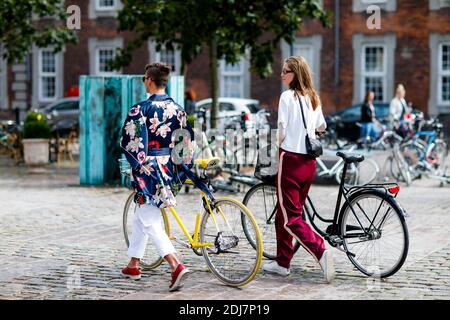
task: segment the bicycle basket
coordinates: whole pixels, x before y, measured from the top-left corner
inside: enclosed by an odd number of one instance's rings
[[[131,167],[127,159],[122,159],[122,158],[118,160],[119,162],[119,166],[121,175],[125,176],[129,176],[131,173]]]
[[[264,182],[275,183],[277,175],[278,169],[278,148],[276,145],[269,144],[259,150],[258,155],[254,176],[258,179]]]

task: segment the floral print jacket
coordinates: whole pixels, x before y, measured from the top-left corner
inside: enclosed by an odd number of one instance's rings
[[[121,149],[131,166],[134,180],[133,185],[136,192],[135,201],[141,204],[145,203],[161,208],[176,206],[175,195],[186,178],[181,168],[191,168],[195,145],[193,131],[187,124],[186,114],[183,108],[176,103],[172,98],[165,94],[153,94],[148,99],[133,106],[129,111],[123,126],[120,142]],[[174,155],[179,155],[175,162]]]

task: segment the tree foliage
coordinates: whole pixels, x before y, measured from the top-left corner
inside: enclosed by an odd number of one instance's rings
[[[251,71],[255,72],[262,77],[268,77],[272,72],[272,68],[274,53],[282,38],[289,43],[293,42],[295,33],[305,17],[320,20],[324,26],[330,26],[330,14],[322,9],[317,0],[274,0],[270,1],[238,0],[191,0],[175,1],[153,0],[124,0],[124,8],[119,14],[119,27],[121,31],[128,30],[136,32],[136,38],[121,50],[114,63],[114,68],[119,68],[130,63],[133,51],[151,38],[157,43],[157,49],[164,45],[169,49],[180,48],[183,66],[190,63],[195,57],[201,53],[204,47],[215,48],[215,56],[210,56],[210,59],[224,59],[228,63],[236,63],[245,53],[250,52]],[[213,88],[212,95],[215,101],[216,96],[214,85],[217,89],[217,76],[213,74],[212,84]],[[211,67],[216,65],[218,61],[212,61]]]
[[[56,51],[60,51],[65,43],[76,43],[76,36],[74,32],[65,27],[66,13],[62,0],[0,0],[0,45],[2,49],[3,58],[7,59],[8,63],[20,62],[31,51],[33,44],[41,47],[54,46]],[[46,21],[39,21],[47,17]]]

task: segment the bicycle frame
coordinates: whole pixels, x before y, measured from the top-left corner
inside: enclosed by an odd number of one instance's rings
[[[328,168],[320,158],[316,158],[316,164],[318,164],[322,170],[318,173],[319,178],[320,177],[325,176],[333,177],[336,173],[338,169],[342,165],[343,161],[343,160],[341,157],[329,170]],[[352,151],[358,146],[354,145],[347,150],[348,151]]]
[[[213,247],[216,245],[211,242],[198,242],[199,238],[200,222],[201,214],[197,212],[193,236],[189,232],[180,217],[176,211],[172,206],[168,208],[177,222],[188,241],[188,244],[184,243],[189,248],[193,249],[201,247]],[[218,232],[220,231],[217,223],[212,209],[211,204],[207,196],[203,191],[199,191],[202,197],[203,202],[205,209],[207,209],[216,228]],[[228,221],[220,208],[217,208],[221,217],[223,218],[227,226],[229,226]],[[161,208],[161,212],[167,216],[167,212],[165,208]],[[189,180],[184,183],[190,185],[195,185]],[[176,240],[172,235],[171,236],[171,240]]]

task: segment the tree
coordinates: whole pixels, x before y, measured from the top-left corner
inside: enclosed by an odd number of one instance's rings
[[[76,43],[76,37],[75,33],[65,27],[66,15],[62,0],[0,0],[0,46],[2,50],[2,56],[9,63],[21,62],[30,52],[33,44],[41,47],[54,46],[56,52],[61,50],[64,44],[69,43]],[[40,19],[47,17],[55,17],[56,19],[50,18],[47,22],[37,21],[35,17]]]
[[[324,11],[316,0],[281,0],[265,1],[243,0],[193,0],[175,1],[153,0],[125,0],[123,10],[118,14],[119,30],[123,31],[127,30],[134,31],[137,36],[123,49],[119,53],[114,63],[114,67],[119,68],[130,63],[132,52],[140,46],[151,37],[157,44],[157,50],[164,46],[168,49],[180,48],[181,52],[183,70],[202,50],[206,46],[209,50],[212,104],[211,117],[211,129],[216,127],[218,84],[217,66],[219,59],[224,59],[228,63],[234,64],[249,50],[250,54],[251,71],[255,72],[262,77],[266,77],[272,73],[273,54],[282,38],[289,43],[293,42],[295,33],[301,24],[304,17],[308,17],[320,20],[325,27],[330,25],[330,14]]]

